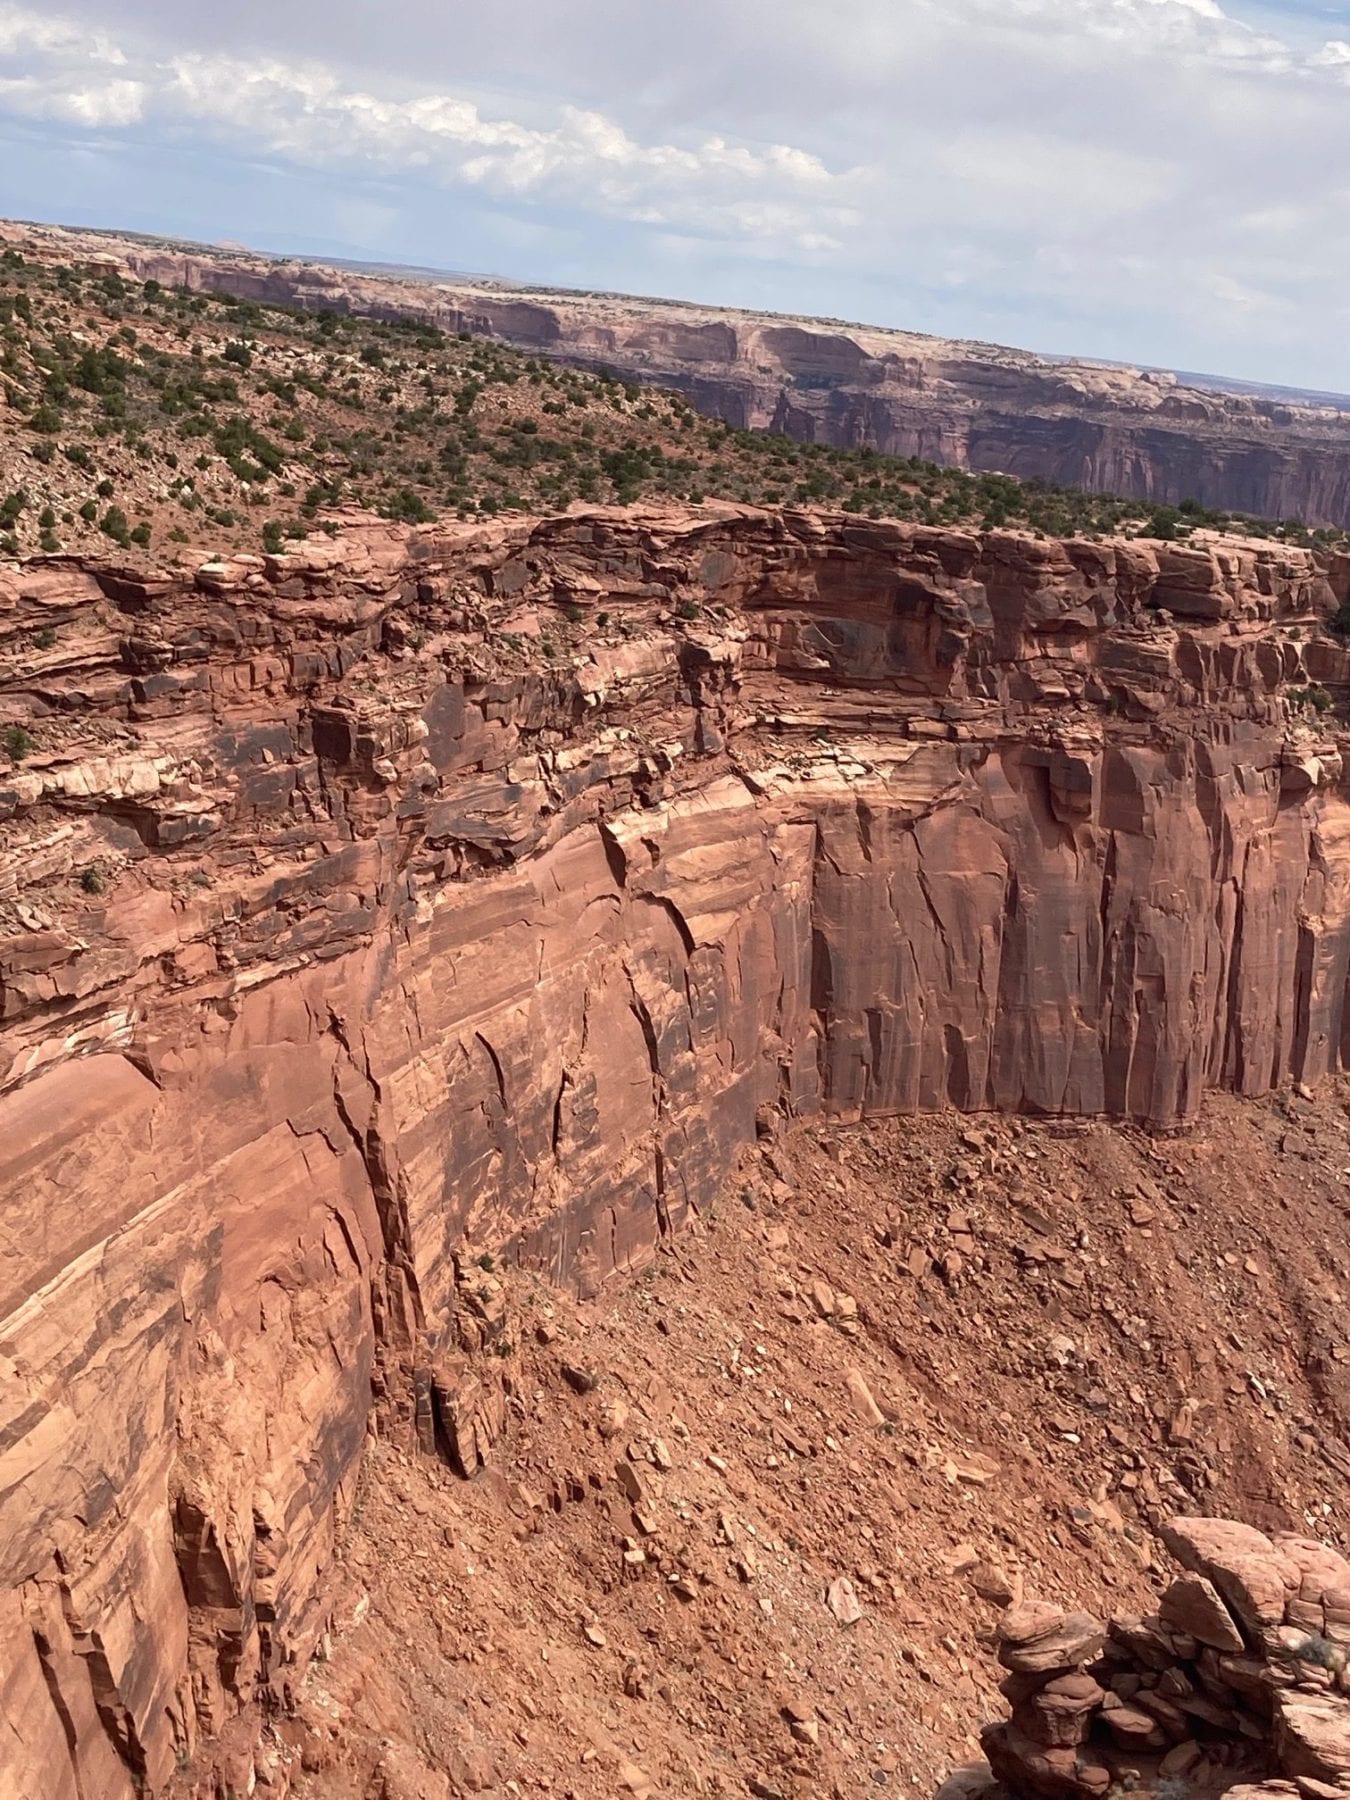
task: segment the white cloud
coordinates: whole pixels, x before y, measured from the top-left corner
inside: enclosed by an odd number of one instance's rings
[[[136,123],[142,116],[145,88],[141,82],[127,79],[109,79],[96,84],[41,81],[30,77],[0,78],[0,108],[27,118],[55,121],[95,129],[120,128]]]
[[[22,114],[97,128],[118,128],[148,119],[169,128],[214,133],[236,146],[318,168],[366,168],[461,184],[501,197],[568,203],[634,222],[700,223],[706,231],[772,237],[785,245],[836,242],[824,227],[840,216],[832,194],[847,184],[818,157],[786,143],[755,146],[715,133],[686,144],[640,141],[602,112],[562,103],[550,124],[537,126],[486,114],[472,98],[444,93],[376,94],[318,63],[194,52],[157,57],[143,48],[89,39],[75,23],[10,7],[0,10],[0,64],[19,62],[30,72],[0,79],[0,105]],[[134,66],[137,79],[93,77],[101,65]]]
[[[129,79],[108,80],[100,86],[75,87],[64,96],[65,115],[75,123],[93,128],[123,127],[137,122],[142,116],[146,89],[141,82]]]
[[[122,67],[126,61],[125,54],[101,32],[92,32],[75,20],[29,11],[18,6],[4,5],[0,7],[0,57],[70,57],[80,62],[106,63]]]
[[[1343,72],[1350,78],[1350,44],[1342,40],[1333,40],[1326,42],[1310,59],[1312,67],[1334,71]]]

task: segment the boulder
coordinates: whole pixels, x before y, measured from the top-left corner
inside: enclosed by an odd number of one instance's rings
[[[1240,1654],[1247,1648],[1244,1640],[1212,1582],[1202,1575],[1193,1573],[1180,1577],[1169,1586],[1160,1604],[1159,1615],[1164,1625],[1183,1632],[1216,1650]]]

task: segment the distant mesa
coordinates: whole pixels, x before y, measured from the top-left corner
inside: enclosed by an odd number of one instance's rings
[[[357,266],[267,257],[234,245],[200,246],[165,239],[39,229],[68,242],[72,256],[84,246],[117,256],[130,274],[245,298],[345,312],[425,319],[448,331],[487,335],[577,365],[677,390],[698,409],[739,428],[778,431],[798,440],[878,451],[1174,505],[1188,499],[1210,507],[1321,526],[1350,524],[1350,399],[1226,379],[1078,360],[826,319],[793,318],[597,292],[587,293],[421,271],[360,272]]]

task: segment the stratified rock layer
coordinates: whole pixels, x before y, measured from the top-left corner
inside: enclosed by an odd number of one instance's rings
[[[390,318],[417,317],[450,331],[492,336],[547,356],[679,390],[700,410],[741,428],[772,429],[804,441],[874,449],[976,471],[993,471],[1173,504],[1190,497],[1215,507],[1318,524],[1350,525],[1350,409],[1311,396],[1226,392],[1195,378],[1097,363],[1053,360],[1015,349],[821,320],[708,309],[676,302],[517,288],[506,284],[379,276],[202,247],[17,226],[5,228],[16,238],[119,267],[133,277],[275,303]]]
[[[414,1442],[429,1415],[466,1465],[489,1427],[444,1373],[464,1332],[467,1259],[500,1249],[583,1291],[641,1262],[691,1208],[705,1208],[766,1111],[1021,1108],[1183,1124],[1209,1085],[1256,1093],[1340,1062],[1350,950],[1350,828],[1336,740],[1293,695],[1343,693],[1348,658],[1316,629],[1350,584],[1344,564],[1272,547],[1067,544],[721,509],[702,516],[600,514],[470,532],[352,523],[336,540],[160,579],[57,562],[0,573],[0,722],[25,721],[35,747],[0,783],[0,1081],[0,1354],[7,1360],[0,1459],[0,1763],[9,1793],[59,1800],[149,1792],[244,1700],[283,1690],[325,1625],[325,1571],[372,1413]]]

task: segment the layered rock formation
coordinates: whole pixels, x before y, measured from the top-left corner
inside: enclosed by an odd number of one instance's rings
[[[691,1208],[705,1208],[766,1112],[860,1114],[945,1106],[1107,1114],[1171,1128],[1192,1116],[1206,1085],[1256,1094],[1340,1063],[1350,962],[1350,824],[1336,739],[1317,722],[1350,673],[1318,623],[1350,590],[1345,561],[1262,545],[1065,544],[722,508],[702,515],[586,514],[484,530],[391,527],[363,518],[286,555],[147,576],[56,560],[0,573],[0,718],[15,764],[0,781],[0,1190],[5,1197],[0,1540],[0,1769],[14,1794],[84,1800],[160,1790],[180,1757],[253,1696],[279,1697],[325,1626],[325,1574],[370,1422],[470,1463],[483,1420],[447,1374],[457,1345],[490,1326],[467,1270],[482,1251],[502,1252],[582,1291],[641,1263]]]
[[[999,1624],[999,1661],[1011,1672],[1001,1686],[1013,1713],[1009,1722],[988,1726],[982,1740],[993,1771],[1009,1795],[1083,1800],[1124,1788],[1166,1797],[1221,1789],[1244,1800],[1327,1800],[1350,1783],[1350,1563],[1323,1542],[1290,1534],[1270,1536],[1223,1519],[1177,1518],[1163,1534],[1187,1573],[1171,1582],[1154,1617],[1101,1619],[1033,1601],[1011,1608]]]
[[[1174,504],[1190,497],[1212,507],[1321,525],[1350,525],[1350,412],[1316,402],[1219,392],[1164,373],[1044,357],[1006,348],[827,321],[722,311],[677,303],[469,282],[376,276],[225,251],[22,227],[23,241],[53,244],[63,257],[91,254],[138,278],[310,308],[428,320],[449,331],[491,335],[553,357],[681,391],[700,410],[742,428],[778,430],[798,439],[880,451]]]

